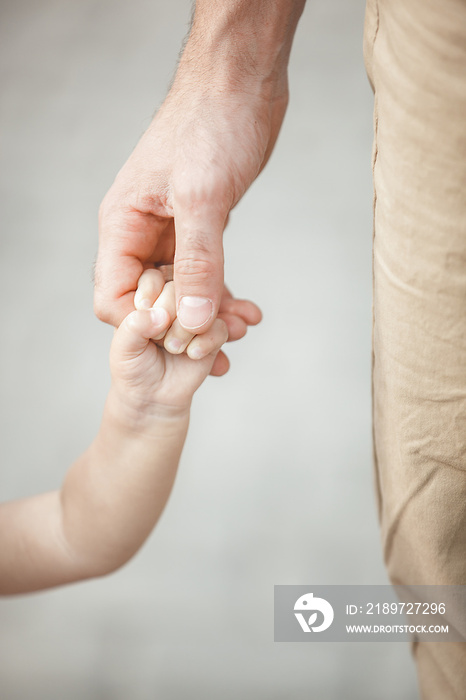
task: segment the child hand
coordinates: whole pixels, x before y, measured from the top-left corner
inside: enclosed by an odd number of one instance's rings
[[[238,340],[246,334],[248,326],[255,325],[261,321],[262,315],[260,310],[253,302],[234,298],[225,285],[223,292],[218,315],[226,324],[228,329],[228,341]],[[163,306],[165,302],[163,289],[165,290],[170,282],[165,285],[165,279],[160,269],[149,268],[145,270],[138,281],[138,286],[134,299],[136,309],[148,309],[154,307]],[[172,300],[169,309],[171,324],[165,338],[164,345],[165,349],[176,354],[185,351],[194,336],[184,329],[176,318],[175,300],[171,296]],[[228,358],[223,352],[219,350],[210,373],[217,376],[225,374],[229,368]],[[167,268],[173,267],[167,264]]]
[[[228,338],[227,324],[220,318],[216,319],[209,331],[201,335],[188,337],[177,350],[178,354],[172,354],[151,340],[164,338],[163,343],[170,346],[171,329],[176,322],[175,311],[175,296],[173,282],[168,282],[162,289],[153,308],[146,310],[136,310],[127,316],[116,331],[110,350],[110,366],[114,388],[126,406],[132,411],[153,413],[154,409],[188,409],[193,395],[210,371],[219,349]]]

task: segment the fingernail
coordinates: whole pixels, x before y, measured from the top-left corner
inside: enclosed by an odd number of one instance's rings
[[[159,326],[163,325],[166,321],[166,312],[164,309],[155,307],[150,310],[150,314],[152,322]]]
[[[195,360],[202,359],[204,355],[203,351],[198,347],[194,347],[190,352],[190,357]]]
[[[182,296],[179,302],[178,309],[178,319],[182,326],[187,329],[195,329],[200,327],[210,319],[213,313],[213,304],[211,300],[207,298],[192,296]]]
[[[143,297],[143,295],[142,291],[138,289],[135,294],[134,301],[135,308],[139,310],[145,310],[151,308],[151,303],[149,299]]]
[[[180,340],[176,338],[169,338],[164,344],[165,349],[169,352],[174,354],[178,353],[182,345]]]

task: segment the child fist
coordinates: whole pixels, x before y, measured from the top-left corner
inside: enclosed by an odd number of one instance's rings
[[[216,355],[228,338],[227,324],[218,317],[208,331],[198,337],[187,334],[180,339],[177,335],[178,344],[173,345],[173,327],[176,322],[174,283],[161,284],[153,307],[134,311],[126,317],[115,333],[110,352],[110,365],[114,387],[127,404],[139,412],[152,412],[156,409],[184,409],[189,408],[193,394],[211,371]]]

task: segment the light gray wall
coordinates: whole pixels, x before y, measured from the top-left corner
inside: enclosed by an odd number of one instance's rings
[[[363,1],[359,0],[310,0],[298,30],[291,61],[291,105],[272,161],[234,213],[225,240],[227,281],[238,295],[256,300],[264,311],[264,322],[229,351],[232,369],[225,379],[209,379],[196,397],[190,431],[173,495],[158,527],[135,560],[111,577],[44,593],[0,601],[0,671],[2,700],[128,700],[263,698],[374,700],[417,697],[409,648],[402,644],[273,644],[273,584],[385,583],[372,485],[370,399],[372,185],[370,175],[372,97],[362,62]],[[188,1],[108,0],[2,0],[0,40],[2,80],[1,264],[1,498],[7,500],[58,487],[67,467],[94,437],[109,382],[107,356],[112,330],[93,318],[91,269],[97,246],[96,216],[99,202],[164,96],[189,19]]]

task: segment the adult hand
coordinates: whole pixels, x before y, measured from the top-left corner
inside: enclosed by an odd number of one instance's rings
[[[107,194],[101,206],[99,249],[96,268],[95,310],[100,319],[117,326],[133,308],[133,299],[139,277],[144,269],[154,263],[171,262],[174,257],[175,269],[174,276],[179,321],[187,329],[194,329],[199,333],[208,328],[217,314],[223,287],[223,254],[222,237],[228,215],[263,166],[274,145],[286,106],[286,92],[272,103],[246,94],[205,92],[202,86],[174,87]]]
[[[181,326],[200,334],[208,329],[217,315],[223,290],[223,254],[222,237],[229,213],[264,166],[274,146],[285,112],[288,98],[287,65],[293,34],[304,3],[300,0],[249,0],[246,4],[239,2],[219,3],[214,0],[198,0],[192,31],[171,90],[151,124],[105,197],[100,210],[99,248],[95,276],[95,310],[98,318],[117,326],[132,309],[137,282],[143,270],[155,264],[174,261],[177,313]]]

